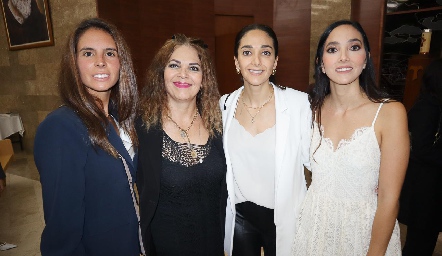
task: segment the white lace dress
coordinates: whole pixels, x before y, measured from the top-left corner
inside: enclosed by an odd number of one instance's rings
[[[341,140],[336,149],[330,139],[322,137],[315,122],[310,153],[310,161],[312,166],[313,180],[309,188],[299,216],[297,232],[292,249],[292,255],[300,256],[317,255],[332,256],[366,255],[370,241],[372,225],[377,207],[377,195],[376,190],[378,183],[380,160],[380,151],[374,130],[375,121],[382,106],[381,103],[370,127],[358,128],[349,140]],[[401,255],[401,248],[399,227],[397,221],[387,250],[386,255]]]

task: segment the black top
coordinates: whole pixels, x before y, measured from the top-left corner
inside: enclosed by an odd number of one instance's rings
[[[222,143],[222,135],[218,134],[206,144],[211,147],[201,164],[190,161],[189,167],[185,167],[187,162],[176,163],[163,158],[163,138],[165,134],[160,127],[153,127],[147,131],[140,118],[135,122],[139,141],[138,156],[137,184],[140,197],[140,219],[142,236],[147,255],[223,255],[222,245],[224,237],[225,209],[227,201],[227,189],[225,180],[226,166]],[[202,148],[196,148],[198,156],[203,155],[206,149]],[[162,247],[166,244],[169,248],[167,254],[163,254]],[[158,242],[158,237],[168,235],[167,240]],[[173,192],[165,190],[172,186],[176,186]],[[161,232],[156,232],[160,223]],[[187,239],[194,240],[188,243]],[[209,250],[215,250],[214,254]],[[158,253],[155,247],[158,246]],[[179,232],[175,236],[174,232]]]
[[[209,140],[207,144],[198,148],[198,157],[202,161],[187,167],[176,158],[175,152],[167,149],[183,148],[184,152],[189,149],[186,143],[177,143],[164,133],[163,142],[163,155],[160,191],[158,205],[151,224],[151,231],[157,254],[162,255],[223,255],[223,245],[222,226],[220,222],[220,206],[219,202],[221,195],[222,183],[225,179],[224,160],[220,157],[216,147],[212,146],[213,141]]]
[[[442,137],[438,141],[435,135],[442,132],[442,105],[432,96],[426,95],[418,100],[408,113],[408,126],[411,137],[411,149],[409,162],[400,198],[400,208],[398,216],[398,220],[402,223],[412,227],[424,229],[436,229],[442,232]]]

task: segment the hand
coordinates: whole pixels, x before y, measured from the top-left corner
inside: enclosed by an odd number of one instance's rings
[[[1,195],[1,191],[2,193],[5,188],[6,186],[6,180],[4,179],[0,179],[0,197]]]

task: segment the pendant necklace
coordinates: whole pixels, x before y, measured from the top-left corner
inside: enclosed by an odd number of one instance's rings
[[[189,126],[186,130],[182,129],[170,116],[171,115],[167,114],[168,119],[178,128],[180,132],[180,136],[185,140],[187,139],[187,144],[190,151],[191,157],[195,159],[198,156],[196,151],[195,150],[192,146],[190,142],[190,137],[189,139],[188,133],[191,127],[193,126],[194,122],[199,115],[198,110],[199,109],[197,109]]]
[[[251,123],[253,123],[255,122],[255,118],[259,113],[264,106],[268,103],[269,103],[273,96],[274,92],[274,90],[272,90],[272,92],[267,100],[262,104],[258,107],[252,107],[247,105],[244,100],[244,97],[241,97],[242,101],[243,104],[248,114],[250,115],[251,119]],[[257,109],[257,113],[256,111],[255,115],[252,115],[248,109],[250,108],[253,109]],[[243,95],[244,91],[244,89],[242,92]]]

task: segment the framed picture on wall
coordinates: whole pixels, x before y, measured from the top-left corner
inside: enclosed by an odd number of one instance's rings
[[[1,0],[2,4],[2,8],[7,38],[10,50],[16,50],[54,45],[52,29],[48,4],[48,0]]]

